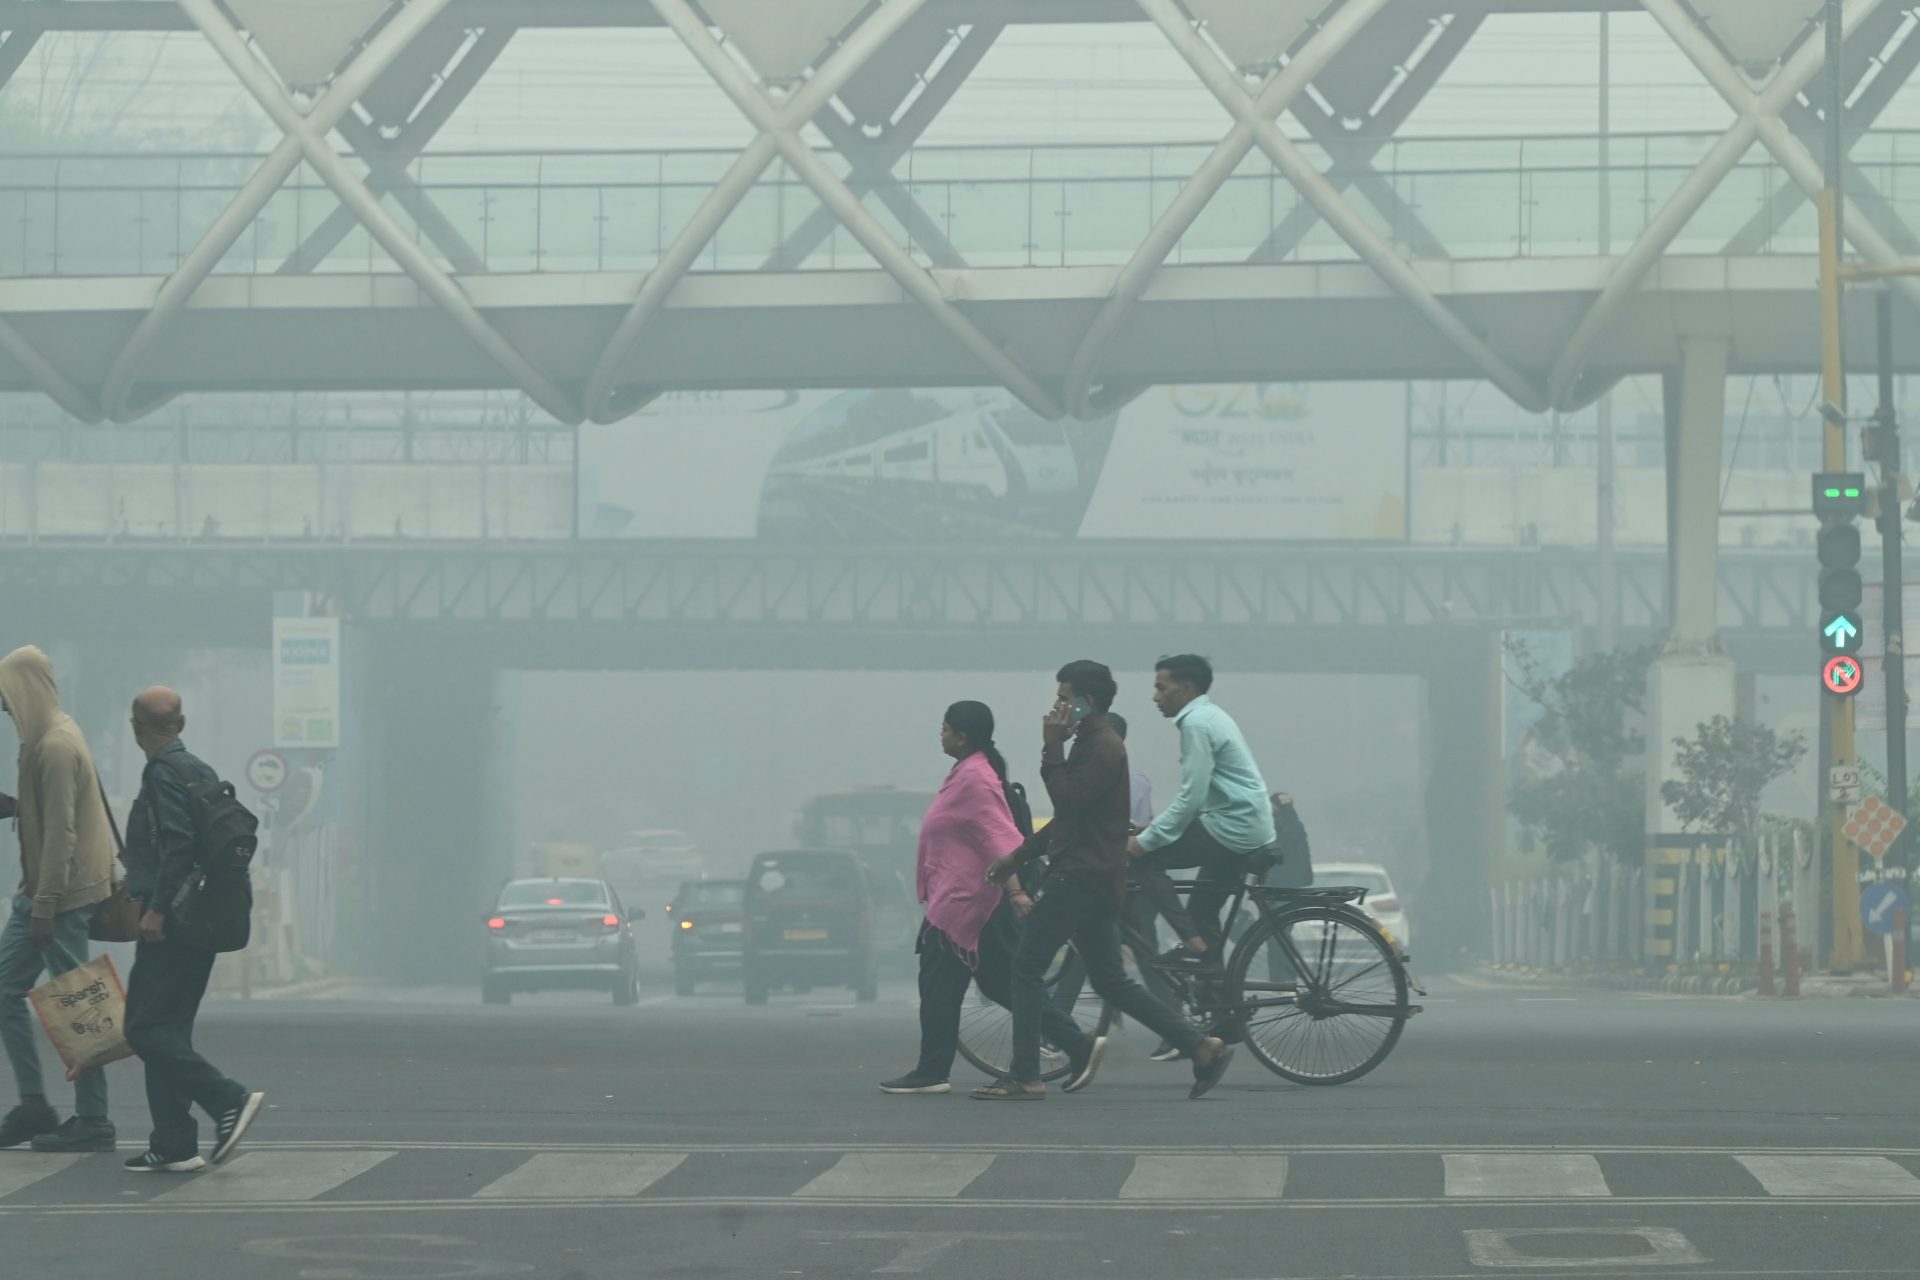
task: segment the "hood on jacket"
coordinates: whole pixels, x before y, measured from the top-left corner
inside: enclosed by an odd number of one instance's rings
[[[46,654],[36,646],[29,645],[15,650],[0,661],[0,698],[4,698],[8,712],[15,723],[23,749],[35,745],[58,721],[61,711],[53,666]]]

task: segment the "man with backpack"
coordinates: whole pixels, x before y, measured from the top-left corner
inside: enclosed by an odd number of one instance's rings
[[[129,819],[127,849],[128,893],[142,903],[138,945],[127,993],[126,1037],[145,1067],[147,1095],[154,1125],[148,1150],[126,1163],[129,1170],[143,1172],[191,1172],[207,1166],[198,1151],[198,1129],[190,1108],[199,1105],[214,1121],[213,1165],[230,1159],[265,1099],[227,1077],[193,1049],[192,1028],[210,978],[216,951],[181,915],[194,884],[204,876],[209,854],[195,810],[219,784],[215,771],[188,752],[181,738],[185,722],[179,694],[158,686],[140,694],[133,703],[132,729],[148,761]]]

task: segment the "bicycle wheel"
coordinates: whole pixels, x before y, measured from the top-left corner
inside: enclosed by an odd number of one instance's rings
[[[962,1011],[958,1051],[966,1061],[995,1079],[1006,1076],[1012,1061],[1012,1017],[1010,1011],[991,1001],[974,986]],[[1070,1003],[1073,1019],[1091,1036],[1101,1023],[1103,1005],[1084,980],[1084,972],[1074,959],[1070,948],[1062,948],[1048,971],[1045,998],[1063,1008]],[[1041,1054],[1041,1080],[1050,1082],[1066,1077],[1071,1067],[1065,1053],[1043,1043]]]
[[[1247,1049],[1265,1067],[1288,1080],[1307,1085],[1336,1085],[1356,1080],[1389,1056],[1411,1014],[1406,973],[1391,946],[1363,915],[1340,906],[1312,905],[1293,908],[1254,930],[1234,953],[1227,979]]]

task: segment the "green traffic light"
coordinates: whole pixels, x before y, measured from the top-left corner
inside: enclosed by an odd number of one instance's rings
[[[1850,499],[1860,497],[1862,492],[1859,488],[1850,488],[1845,489],[1845,496]]]
[[[1829,499],[1839,499],[1842,495],[1842,491],[1837,488],[1829,488],[1824,491],[1824,496]]]

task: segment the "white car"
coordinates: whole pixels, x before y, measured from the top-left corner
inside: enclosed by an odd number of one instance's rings
[[[1397,940],[1403,951],[1411,948],[1410,925],[1401,899],[1385,867],[1376,863],[1338,862],[1314,864],[1315,887],[1356,886],[1366,890],[1366,899],[1359,907]]]

